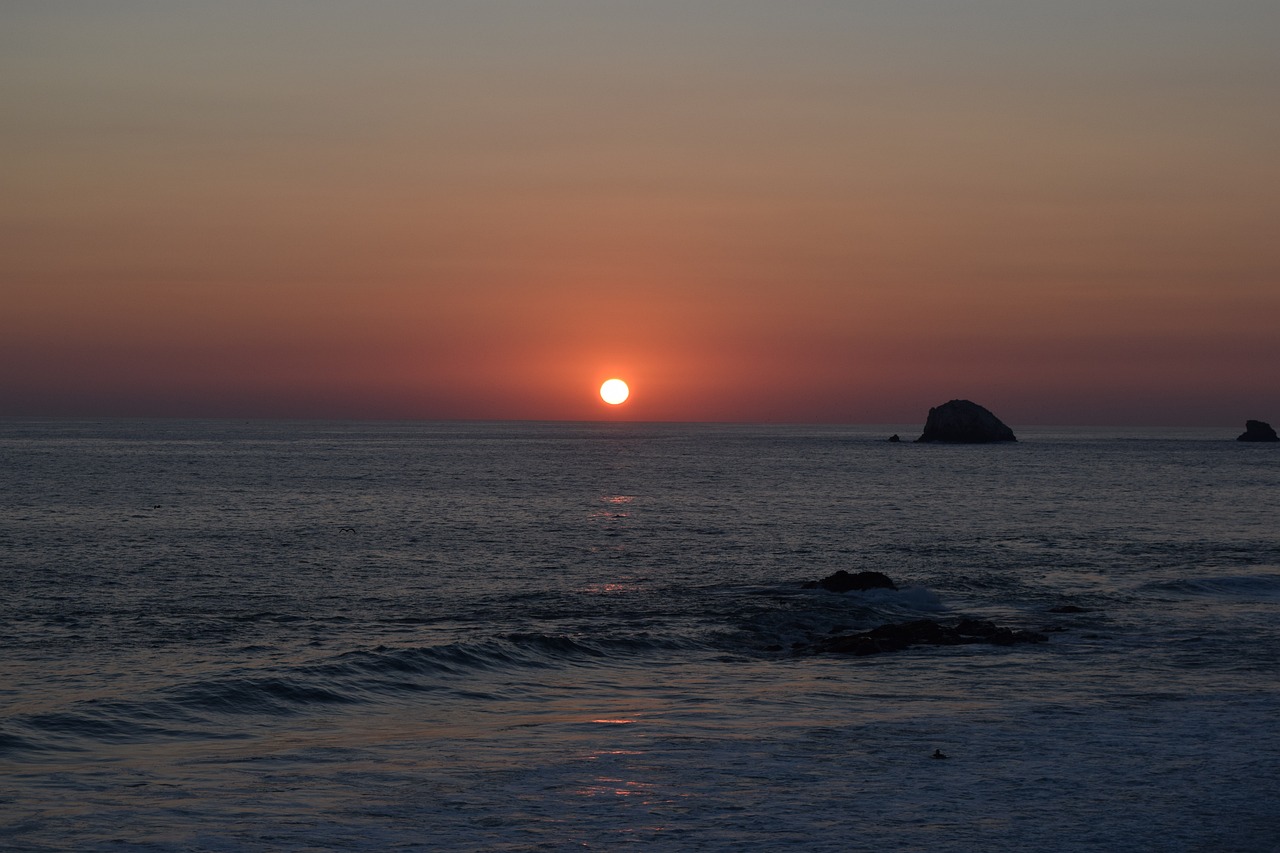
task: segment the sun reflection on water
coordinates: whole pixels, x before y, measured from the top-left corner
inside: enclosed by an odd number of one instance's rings
[[[611,794],[620,797],[629,797],[645,795],[652,793],[656,786],[650,783],[601,776],[596,779],[595,783],[574,791],[577,795],[587,797],[606,796]]]
[[[627,583],[606,582],[602,583],[590,584],[582,588],[581,592],[592,595],[618,594],[637,591],[639,587],[634,583]]]
[[[606,495],[600,497],[599,501],[607,506],[590,513],[590,518],[627,518],[629,513],[626,509],[628,504],[632,503],[634,496],[626,495]]]

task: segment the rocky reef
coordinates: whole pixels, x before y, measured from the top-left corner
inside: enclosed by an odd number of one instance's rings
[[[887,576],[882,573],[873,571],[864,571],[852,574],[844,570],[840,570],[818,581],[812,581],[804,584],[804,588],[820,588],[834,592],[863,591],[873,589],[881,589],[898,590],[896,584]]]
[[[956,399],[930,409],[923,432],[916,442],[979,443],[1004,442],[1017,440],[1012,430],[986,408],[970,401]]]
[[[1047,642],[1047,635],[1038,632],[1001,627],[985,620],[961,619],[956,625],[948,625],[925,619],[899,623],[888,623],[867,631],[820,638],[812,643],[799,645],[792,650],[800,654],[840,654],[862,656],[897,651],[920,645],[943,646],[975,644],[1007,645]]]
[[[963,618],[953,625],[929,619],[883,624],[870,630],[852,633],[834,633],[792,645],[791,653],[799,655],[838,654],[861,656],[897,651],[920,645],[941,646],[984,644],[1004,646],[1023,643],[1038,643],[1048,641],[1044,633],[998,626],[988,621]],[[878,589],[899,590],[897,584],[888,576],[876,571],[862,571],[855,573],[840,570],[822,579],[803,583],[805,589],[822,589],[837,593]],[[1064,607],[1060,612],[1085,612],[1082,608]],[[781,646],[770,647],[780,651]]]

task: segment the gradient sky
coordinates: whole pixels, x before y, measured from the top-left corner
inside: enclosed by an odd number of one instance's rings
[[[1280,2],[1215,1],[617,0],[81,2],[6,0],[0,17],[0,414],[694,420],[921,424],[929,407],[958,396],[982,402],[1011,424],[1235,425],[1280,415]],[[608,411],[594,391],[611,374],[631,382],[632,400]]]

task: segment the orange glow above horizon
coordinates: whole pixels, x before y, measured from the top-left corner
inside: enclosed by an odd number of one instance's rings
[[[0,150],[0,415],[73,415],[910,423],[951,397],[975,399],[1011,423],[1242,424],[1245,418],[1280,421],[1274,323],[1280,315],[1280,245],[1269,226],[1280,214],[1280,182],[1270,180],[1280,139],[1280,52],[1274,51],[1275,11],[1237,3],[1191,19],[1181,3],[1158,12],[1042,4],[1010,18],[993,5],[932,4],[928,16],[894,4],[579,3],[394,5],[374,17],[340,5],[283,0],[266,6],[173,8],[101,3],[70,16],[39,3],[1,10],[0,89],[9,117]],[[643,390],[618,409],[589,392],[614,375]]]

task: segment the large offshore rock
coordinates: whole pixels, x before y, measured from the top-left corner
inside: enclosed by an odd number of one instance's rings
[[[1246,431],[1237,438],[1238,441],[1251,442],[1276,442],[1280,440],[1275,429],[1268,423],[1256,420],[1246,420]]]
[[[967,400],[952,400],[944,404],[930,409],[922,435],[916,441],[921,442],[977,443],[1016,441],[1016,437],[1010,428],[986,408]]]

